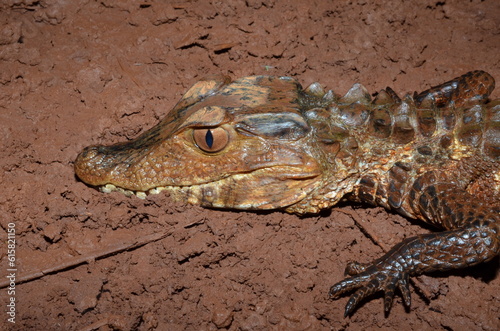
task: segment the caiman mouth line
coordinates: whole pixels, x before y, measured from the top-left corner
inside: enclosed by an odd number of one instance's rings
[[[260,168],[244,173],[231,175],[212,182],[206,182],[190,185],[173,185],[159,186],[151,188],[146,191],[125,189],[110,183],[96,187],[101,192],[106,193],[119,192],[129,197],[133,195],[141,199],[145,199],[150,195],[155,195],[159,194],[163,191],[168,190],[172,192],[178,192],[195,188],[200,188],[209,185],[217,185],[217,183],[221,183],[228,180],[229,178],[240,179],[245,176],[250,176],[254,173],[258,174],[266,170],[276,168],[277,166]],[[282,176],[288,179],[303,180],[311,179],[316,177],[320,174],[314,172],[308,173],[295,173],[291,172],[286,176]],[[294,167],[286,167],[280,166],[280,168],[289,168],[294,169]]]

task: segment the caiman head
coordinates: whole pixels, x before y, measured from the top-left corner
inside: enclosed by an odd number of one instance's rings
[[[299,202],[318,187],[324,170],[312,146],[312,129],[303,111],[300,100],[305,93],[294,79],[283,77],[254,76],[242,78],[231,83],[227,77],[203,80],[197,83],[188,91],[169,114],[157,125],[134,140],[109,146],[89,146],[78,155],[75,164],[76,175],[84,182],[107,192],[116,190],[141,197],[164,190],[170,191],[171,195],[179,200],[210,207],[244,209],[264,209],[287,208]]]

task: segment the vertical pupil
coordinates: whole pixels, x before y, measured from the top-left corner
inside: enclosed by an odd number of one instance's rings
[[[214,141],[213,136],[211,130],[207,130],[205,137],[205,139],[206,143],[209,148],[212,148],[213,144],[213,139]]]

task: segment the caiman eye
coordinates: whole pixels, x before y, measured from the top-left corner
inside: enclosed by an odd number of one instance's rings
[[[221,127],[205,129],[195,129],[193,132],[193,138],[197,146],[202,150],[209,153],[213,153],[218,152],[225,148],[229,141],[229,135],[227,131]]]

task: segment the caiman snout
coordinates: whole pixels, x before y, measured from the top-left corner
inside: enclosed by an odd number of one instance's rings
[[[106,185],[109,172],[111,160],[115,158],[109,154],[109,148],[105,146],[88,146],[77,157],[75,163],[75,173],[84,183],[94,186]]]
[[[128,142],[120,143],[109,146],[95,145],[87,147],[78,155],[75,164],[75,172],[80,179],[87,184],[94,186],[102,186],[113,182],[120,181],[120,178],[126,178],[131,176],[126,172],[136,160],[142,156],[142,153],[147,152],[148,148],[145,148],[138,153],[137,140]],[[128,189],[139,190],[142,188],[136,187],[130,187],[125,182],[118,185]]]

